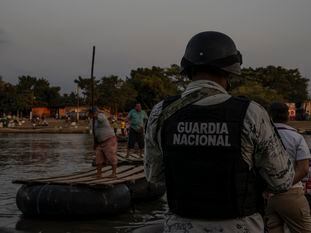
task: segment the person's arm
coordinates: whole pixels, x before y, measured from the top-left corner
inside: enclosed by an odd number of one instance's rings
[[[311,159],[310,151],[308,146],[303,136],[299,134],[297,141],[296,153],[295,174],[293,184],[295,184],[300,181],[309,174],[309,159]]]
[[[131,117],[132,111],[131,109],[126,118],[126,119],[129,125],[131,124]]]
[[[294,178],[293,185],[300,181],[306,176],[308,175],[309,169],[309,159],[303,159],[305,160],[300,160],[296,161],[295,168],[295,174]]]
[[[98,131],[97,127],[99,119],[98,118],[98,113],[95,114],[94,112],[94,117],[93,115],[90,122],[91,124],[92,129],[93,127],[94,133],[94,138],[93,145],[93,149],[96,150],[96,149],[99,145],[98,139],[97,136],[97,129]],[[95,121],[94,124],[94,129],[93,126],[93,120]]]
[[[164,169],[163,159],[161,149],[158,143],[158,136],[160,132],[157,132],[157,120],[162,108],[162,102],[155,105],[150,114],[147,126],[145,138],[145,154],[144,161],[145,173],[147,181],[153,183],[158,184],[162,184],[165,182]]]
[[[243,130],[244,140],[248,141],[254,148],[253,160],[254,164],[253,164],[265,182],[268,191],[275,193],[283,192],[289,189],[292,185],[294,177],[294,168],[285,149],[272,124],[270,118],[264,108],[253,102],[251,102],[246,114],[244,122],[244,128]]]

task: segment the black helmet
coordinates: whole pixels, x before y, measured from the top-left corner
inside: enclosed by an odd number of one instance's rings
[[[192,37],[188,43],[186,48],[185,53],[181,61],[181,74],[187,74],[191,67],[198,66],[207,66],[213,68],[219,69],[225,71],[229,73],[240,75],[241,71],[240,65],[242,64],[242,57],[240,53],[236,48],[235,44],[232,39],[228,36],[222,33],[213,31],[207,31],[197,34]]]

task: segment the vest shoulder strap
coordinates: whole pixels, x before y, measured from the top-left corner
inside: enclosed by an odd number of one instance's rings
[[[159,126],[161,126],[162,125],[164,121],[170,117],[176,112],[181,109],[202,99],[208,96],[222,93],[221,91],[214,89],[206,88],[202,88],[198,90],[191,93],[180,98],[175,98],[175,100],[170,102],[169,104],[163,105],[162,110],[158,118],[157,130],[158,132]],[[167,103],[165,102],[165,100],[163,104]]]
[[[177,95],[175,96],[170,96],[166,97],[163,101],[162,107],[162,111],[169,105],[173,102],[182,97],[180,96],[182,95]]]

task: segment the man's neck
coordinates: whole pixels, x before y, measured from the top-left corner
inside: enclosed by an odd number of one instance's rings
[[[192,78],[192,81],[202,80],[206,80],[215,82],[221,86],[225,89],[227,88],[227,80],[223,77],[218,76],[214,76],[207,74],[204,73],[200,73],[196,75]]]
[[[275,122],[274,120],[274,123],[284,124],[288,125],[288,121],[281,121]]]

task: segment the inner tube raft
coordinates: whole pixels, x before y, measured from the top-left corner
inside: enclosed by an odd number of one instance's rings
[[[36,217],[51,217],[55,218],[66,217],[86,217],[104,215],[114,215],[125,211],[131,207],[134,202],[153,200],[159,198],[165,193],[165,189],[164,185],[155,185],[147,182],[145,178],[142,165],[124,165],[117,168],[117,179],[105,178],[105,174],[110,174],[112,170],[106,169],[103,173],[103,178],[96,179],[96,170],[87,171],[67,176],[13,181],[13,183],[23,184],[21,188],[17,191],[16,200],[17,206],[25,216]]]
[[[17,207],[20,209],[25,216],[49,216],[53,217],[70,216],[78,216],[103,215],[112,215],[123,211],[129,208],[131,204],[131,198],[129,190],[127,186],[123,184],[118,185],[110,189],[102,190],[98,190],[87,187],[81,187],[66,185],[52,185],[47,184],[43,185],[23,185],[18,191],[16,198]]]

